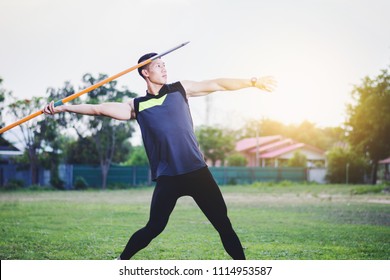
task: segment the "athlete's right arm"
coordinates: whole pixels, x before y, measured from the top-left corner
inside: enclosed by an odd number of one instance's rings
[[[104,116],[119,120],[127,120],[135,118],[134,104],[134,100],[132,98],[129,102],[123,103],[115,102],[111,102],[99,104],[89,104],[67,105],[62,105],[54,107],[54,103],[53,101],[45,106],[42,112],[47,115],[53,115],[57,113],[64,112],[68,112],[86,115]]]

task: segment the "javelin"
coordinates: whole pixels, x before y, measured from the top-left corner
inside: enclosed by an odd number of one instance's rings
[[[152,57],[117,74],[107,78],[81,91],[73,94],[65,98],[54,103],[54,107],[59,106],[81,96],[82,95],[91,91],[103,85],[128,73],[149,63],[159,58],[184,46],[189,43],[189,41],[179,45],[160,54],[158,54]],[[1,134],[31,119],[43,114],[43,110],[40,110],[13,123],[5,127],[0,129],[0,134]]]

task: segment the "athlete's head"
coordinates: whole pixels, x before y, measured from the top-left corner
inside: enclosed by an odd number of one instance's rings
[[[138,69],[139,74],[145,79],[149,79],[151,82],[161,84],[165,84],[167,80],[167,73],[165,67],[165,63],[159,58],[139,68]],[[149,53],[144,55],[138,60],[138,64],[153,57],[157,55],[157,53]]]
[[[138,61],[138,64],[153,57],[157,55],[157,53],[151,52],[153,53],[148,53],[140,57]],[[142,70],[147,68],[149,65],[150,64],[147,64],[143,66],[138,68],[138,72],[141,77],[145,78],[143,74],[142,75]]]

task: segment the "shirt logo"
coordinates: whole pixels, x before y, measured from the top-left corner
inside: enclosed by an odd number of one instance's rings
[[[159,98],[153,98],[146,101],[140,102],[139,105],[139,112],[153,107],[162,105],[165,100],[167,96],[168,95],[165,95]]]

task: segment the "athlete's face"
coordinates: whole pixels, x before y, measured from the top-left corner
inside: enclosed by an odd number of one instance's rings
[[[145,77],[147,77],[152,83],[159,84],[166,84],[167,80],[167,72],[165,67],[165,63],[160,59],[156,59],[149,64],[148,67],[145,68],[143,73]]]

